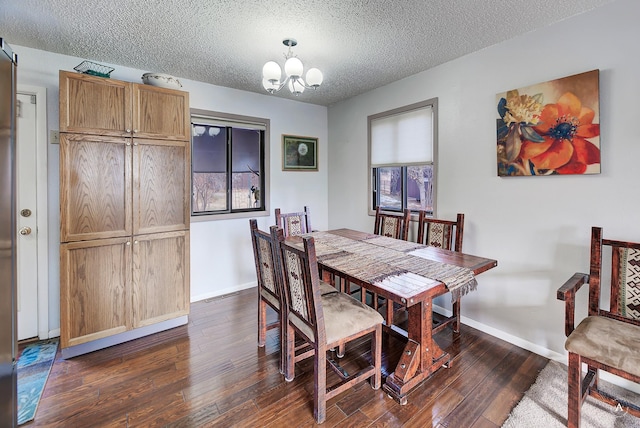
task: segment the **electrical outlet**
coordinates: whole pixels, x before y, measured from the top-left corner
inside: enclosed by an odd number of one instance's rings
[[[51,130],[50,133],[50,143],[53,144],[59,144],[59,131],[55,130]]]

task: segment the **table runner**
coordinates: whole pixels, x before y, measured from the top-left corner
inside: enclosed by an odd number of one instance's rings
[[[430,260],[424,250],[428,247],[421,244],[374,235],[369,235],[361,240],[353,239],[325,232],[313,232],[307,236],[313,236],[316,248],[316,254],[319,261],[333,268],[349,272],[355,276],[371,283],[380,282],[389,277],[412,273],[444,283],[447,288],[452,294],[452,301],[456,301],[464,295],[477,288],[477,282],[473,273],[470,269],[446,263]]]

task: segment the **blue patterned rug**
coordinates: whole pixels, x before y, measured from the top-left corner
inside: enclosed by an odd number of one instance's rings
[[[17,377],[18,425],[33,420],[41,396],[43,391],[56,355],[58,344],[58,338],[35,342],[25,347],[18,360],[17,369]]]

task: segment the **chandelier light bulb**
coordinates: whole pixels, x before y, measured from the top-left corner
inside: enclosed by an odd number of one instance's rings
[[[300,59],[296,57],[291,57],[286,60],[284,68],[286,75],[291,78],[297,78],[302,76],[303,70],[303,65]]]
[[[272,94],[276,92],[280,89],[280,84],[279,80],[273,81],[263,78],[263,79],[262,83],[265,90]]]
[[[307,84],[315,89],[317,88],[322,84],[323,78],[322,72],[318,69],[316,68],[313,68],[309,69],[306,75],[306,82]]]
[[[288,82],[288,87],[292,94],[296,95],[297,96],[304,92],[305,88],[305,84],[303,80],[299,78],[297,79],[290,78]]]
[[[282,72],[280,66],[274,61],[268,61],[263,67],[263,78],[269,81],[279,81],[281,77]]]

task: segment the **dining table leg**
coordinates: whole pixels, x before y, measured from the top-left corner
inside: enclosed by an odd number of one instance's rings
[[[407,404],[407,394],[420,383],[431,375],[439,368],[448,364],[450,359],[449,354],[443,351],[433,339],[432,328],[432,298],[428,298],[408,307],[408,336],[407,341],[394,372],[387,377],[383,388],[388,395],[402,405]]]

